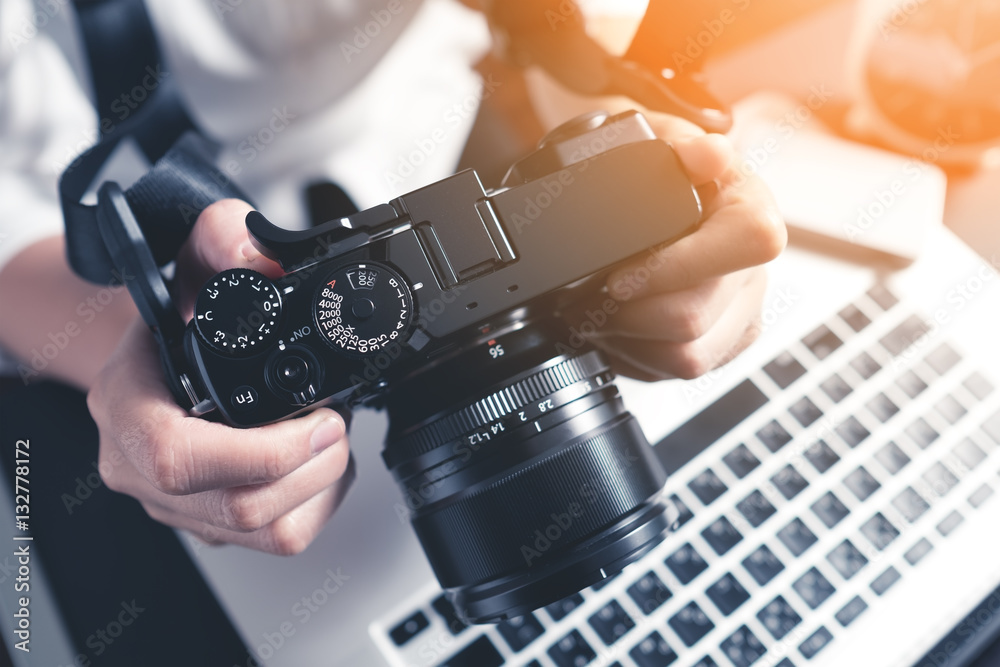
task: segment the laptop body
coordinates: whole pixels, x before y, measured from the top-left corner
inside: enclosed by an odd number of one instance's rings
[[[760,339],[734,362],[695,381],[649,384],[619,379],[622,394],[672,475],[666,488],[686,509],[681,526],[654,551],[602,586],[510,624],[466,628],[454,620],[410,529],[397,490],[379,458],[386,423],[375,413],[358,413],[351,434],[359,475],[339,514],[305,554],[287,560],[232,547],[210,548],[189,542],[190,551],[244,639],[252,658],[269,665],[623,665],[880,665],[915,665],[1000,584],[1000,500],[1000,355],[995,344],[1000,312],[1000,285],[993,267],[944,229],[937,229],[921,259],[903,270],[865,265],[792,246],[772,265]],[[965,634],[983,634],[973,623]]]

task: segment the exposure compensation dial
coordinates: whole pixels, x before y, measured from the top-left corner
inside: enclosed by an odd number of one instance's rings
[[[227,356],[244,357],[252,355],[264,349],[278,337],[282,305],[281,296],[273,282],[258,272],[246,269],[231,269],[218,274],[203,287],[196,300],[194,319],[196,330],[210,348]]]

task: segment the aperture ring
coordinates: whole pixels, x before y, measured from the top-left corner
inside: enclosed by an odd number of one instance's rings
[[[607,371],[608,367],[597,352],[592,351],[583,355],[570,358],[544,369],[534,372],[490,392],[480,399],[455,410],[389,443],[388,448],[392,450],[397,460],[418,456],[438,446],[500,419],[573,384]]]

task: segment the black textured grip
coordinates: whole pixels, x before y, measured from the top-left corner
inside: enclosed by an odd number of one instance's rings
[[[560,390],[609,370],[601,356],[594,351],[581,356],[571,358],[513,381],[489,392],[482,398],[452,412],[406,435],[394,440],[391,444],[395,460],[402,460],[425,453],[436,447],[513,413]]]
[[[446,588],[474,584],[518,570],[544,565],[581,540],[620,520],[660,491],[667,478],[653,458],[652,450],[634,418],[628,414],[596,434],[589,434],[536,463],[513,472],[439,510],[414,516],[412,524],[442,585]]]

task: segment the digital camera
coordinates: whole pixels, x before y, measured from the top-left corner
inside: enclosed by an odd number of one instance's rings
[[[213,413],[236,428],[273,423],[324,404],[333,408],[366,405],[388,409],[389,435],[382,457],[403,492],[412,525],[441,584],[465,621],[490,622],[517,616],[571,594],[617,572],[661,542],[677,513],[662,491],[667,477],[633,416],[624,407],[605,356],[576,336],[558,314],[573,302],[600,294],[610,268],[688,233],[702,216],[699,198],[670,146],[657,138],[644,118],[635,111],[613,116],[596,112],[559,127],[509,170],[500,189],[487,192],[473,170],[466,171],[383,204],[305,231],[287,231],[272,224],[256,211],[245,222],[254,244],[287,272],[276,280],[247,269],[233,268],[215,275],[201,289],[172,366],[195,415]]]

